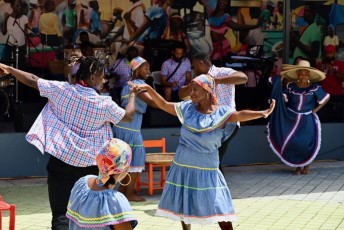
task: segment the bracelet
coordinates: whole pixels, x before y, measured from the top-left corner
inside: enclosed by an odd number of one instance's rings
[[[132,93],[128,96],[131,97],[135,97],[137,95],[134,93]]]

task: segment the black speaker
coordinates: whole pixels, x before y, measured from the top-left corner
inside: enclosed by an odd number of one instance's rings
[[[174,116],[159,109],[148,107],[147,106],[147,110],[145,114],[143,115],[142,128],[164,127],[179,127],[182,125],[181,124],[177,116]]]
[[[27,132],[31,127],[39,114],[43,108],[45,104],[41,103],[15,103],[14,106],[14,127],[15,131],[20,132]]]

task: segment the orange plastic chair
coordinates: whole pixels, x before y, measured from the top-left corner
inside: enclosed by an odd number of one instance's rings
[[[140,173],[137,178],[136,183],[136,191],[139,192],[142,185],[143,186],[148,186],[148,195],[153,195],[153,190],[163,189],[164,185],[165,185],[166,171],[166,166],[170,165],[172,160],[168,160],[164,159],[160,160],[155,160],[157,159],[151,160],[155,156],[153,155],[158,156],[158,154],[153,153],[150,153],[146,154],[146,162],[145,164],[147,168],[148,166],[148,183],[147,183],[140,181]],[[162,138],[158,140],[144,140],[143,143],[145,148],[161,148],[161,153],[166,153],[166,141],[165,138]],[[154,182],[153,177],[153,167],[161,167],[161,172],[160,181],[158,182]],[[170,156],[172,154],[166,154],[166,158],[167,157]],[[165,154],[159,154],[159,156],[165,155]]]
[[[8,204],[2,201],[2,196],[0,196],[0,230],[2,230],[2,211],[9,210],[10,214],[9,223],[9,230],[14,230],[15,228],[15,205],[13,204]]]

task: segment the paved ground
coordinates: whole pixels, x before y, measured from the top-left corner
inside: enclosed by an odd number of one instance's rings
[[[317,162],[313,164],[309,175],[293,176],[291,168],[283,165],[269,165],[230,167],[225,167],[225,175],[233,198],[238,220],[234,225],[235,230],[262,230],[266,229],[277,230],[285,229],[296,230],[300,229],[315,230],[323,230],[344,229],[344,161],[338,162]],[[33,230],[50,229],[50,219],[51,215],[48,201],[46,179],[41,177],[36,179],[12,180],[0,180],[0,194],[6,202],[15,203],[17,207],[16,224],[16,229],[28,229]],[[143,203],[131,203],[139,220],[138,230],[170,230],[181,229],[179,222],[174,222],[167,219],[154,216],[161,192],[157,191],[152,197],[146,196],[147,201]],[[194,225],[192,229],[214,230],[219,228],[215,225],[202,226]],[[6,211],[3,218],[3,229],[8,229],[8,215]],[[142,190],[143,195],[147,195],[147,190]]]

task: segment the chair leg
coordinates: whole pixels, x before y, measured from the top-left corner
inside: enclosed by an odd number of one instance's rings
[[[14,230],[15,228],[15,209],[16,209],[15,205],[11,204],[10,207],[10,217],[9,230]]]
[[[141,186],[140,182],[141,184],[140,179],[140,174],[138,174],[136,180],[136,192],[140,192],[140,186],[141,188],[140,184]]]
[[[161,169],[161,179],[160,184],[161,188],[163,188],[165,183],[166,173],[166,166],[162,166]]]
[[[148,195],[151,196],[153,195],[153,164],[148,164]]]

